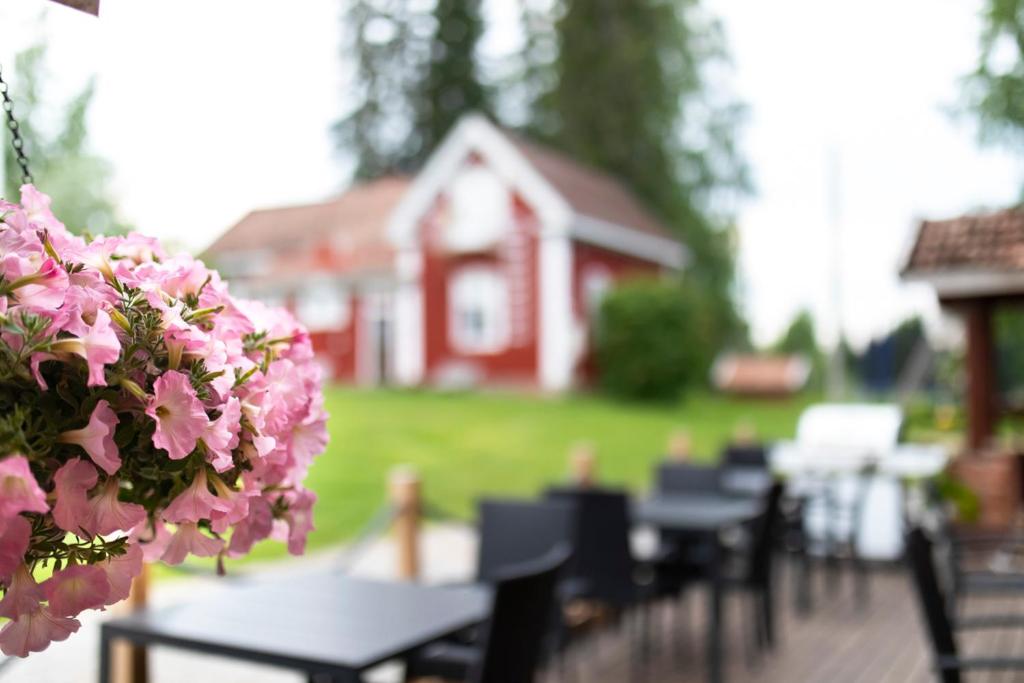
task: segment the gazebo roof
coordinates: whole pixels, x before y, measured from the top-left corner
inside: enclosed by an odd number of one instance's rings
[[[941,298],[964,298],[1014,296],[1024,294],[1024,209],[1012,208],[991,213],[967,215],[945,220],[927,220],[920,223],[916,239],[901,273],[904,279],[925,281],[933,285]]]

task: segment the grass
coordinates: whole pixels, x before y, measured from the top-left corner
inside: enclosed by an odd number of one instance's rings
[[[641,490],[648,486],[652,467],[662,454],[669,433],[681,427],[690,430],[697,455],[711,459],[741,420],[752,423],[764,439],[791,438],[800,412],[812,399],[807,397],[778,401],[738,400],[700,393],[674,406],[625,404],[594,396],[573,396],[557,399],[505,394],[454,394],[357,389],[333,387],[326,394],[331,440],[327,452],[318,458],[311,469],[308,485],[320,495],[314,515],[317,529],[310,537],[310,549],[336,544],[356,534],[383,502],[388,472],[397,465],[410,464],[421,474],[426,498],[432,505],[461,516],[470,515],[475,499],[484,494],[533,495],[548,483],[564,480],[567,470],[567,454],[572,444],[584,439],[596,446],[601,480]],[[255,550],[254,557],[265,560],[283,554],[282,545],[266,541]]]

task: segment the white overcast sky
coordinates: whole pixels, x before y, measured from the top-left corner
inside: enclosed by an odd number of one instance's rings
[[[859,344],[916,310],[937,321],[935,300],[926,287],[901,285],[896,272],[916,220],[1014,202],[1024,177],[1022,163],[1011,153],[978,148],[970,122],[953,119],[947,111],[958,101],[957,79],[971,69],[976,55],[979,0],[708,0],[723,21],[735,65],[732,87],[751,109],[742,140],[758,192],[743,204],[739,215],[741,295],[757,341],[771,341],[801,307],[813,310],[828,340],[837,324],[829,177],[835,178],[841,251],[840,284],[844,331]],[[94,146],[116,166],[116,192],[127,218],[147,232],[198,250],[253,207],[318,200],[339,190],[346,171],[333,153],[328,128],[346,103],[340,60],[340,0],[103,0],[100,20],[39,0],[3,0],[0,4],[0,59],[9,64],[11,54],[43,32],[51,44],[52,91],[58,99],[95,74],[99,83],[91,121]],[[515,0],[488,0],[494,18],[513,17]],[[492,45],[515,44],[499,27]]]

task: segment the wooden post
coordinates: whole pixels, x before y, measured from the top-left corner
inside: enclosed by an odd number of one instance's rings
[[[692,442],[689,432],[685,430],[676,430],[670,435],[667,446],[667,454],[670,461],[683,463],[687,462],[691,459],[692,453]]]
[[[419,562],[419,532],[421,509],[421,482],[417,473],[408,467],[399,467],[392,471],[389,478],[389,488],[390,500],[397,510],[394,524],[397,559],[398,576],[404,580],[414,581],[418,578],[420,569]]]
[[[115,647],[115,656],[114,679],[120,683],[148,683],[148,654],[145,646],[117,643]],[[133,581],[129,596],[123,604],[126,609],[132,612],[145,609],[147,605],[150,579],[150,568],[148,564],[143,564],[142,572]]]
[[[977,452],[988,447],[996,423],[994,352],[991,313],[991,305],[988,301],[976,300],[967,304],[966,315],[967,348],[966,359],[967,389],[967,413],[968,423],[967,446],[969,451]]]
[[[588,488],[596,485],[597,475],[597,466],[595,448],[588,442],[581,442],[576,444],[571,448],[569,457],[571,478],[574,484],[582,488]]]

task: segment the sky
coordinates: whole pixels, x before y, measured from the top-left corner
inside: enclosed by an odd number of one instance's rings
[[[756,343],[771,343],[802,308],[812,310],[824,341],[835,340],[837,325],[858,346],[910,314],[922,312],[934,332],[948,338],[955,330],[940,318],[934,296],[926,286],[901,284],[897,274],[917,221],[1012,203],[1020,195],[1024,166],[1011,151],[979,148],[971,120],[951,114],[958,102],[958,79],[972,68],[977,54],[979,0],[772,0],[704,0],[721,19],[734,63],[729,86],[750,108],[740,139],[757,191],[738,207],[740,297]],[[51,91],[58,101],[95,75],[98,85],[90,122],[94,148],[115,164],[115,192],[126,218],[143,231],[198,251],[252,208],[321,200],[341,190],[348,170],[335,153],[328,128],[345,108],[347,90],[340,53],[340,0],[307,0],[285,3],[273,0],[102,0],[100,20],[39,0],[5,0],[0,6],[0,65],[41,33],[50,41]],[[515,0],[486,0],[496,25],[487,41],[498,49],[515,49]]]

